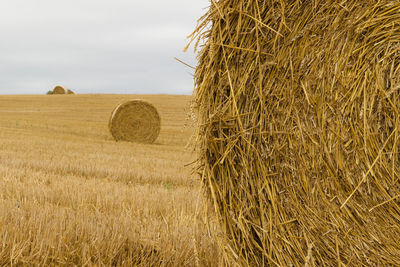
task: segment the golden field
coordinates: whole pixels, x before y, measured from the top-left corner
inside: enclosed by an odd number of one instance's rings
[[[0,96],[0,265],[11,265],[58,266],[62,265],[93,266],[214,266],[219,264],[218,248],[215,240],[216,226],[212,223],[205,223],[207,216],[213,216],[205,207],[199,177],[192,174],[192,164],[196,157],[190,144],[194,130],[189,115],[191,98],[187,96],[147,95],[46,95],[42,96]],[[108,129],[108,120],[113,109],[121,102],[137,98],[147,100],[158,109],[162,122],[160,135],[154,144],[148,145],[113,141]]]

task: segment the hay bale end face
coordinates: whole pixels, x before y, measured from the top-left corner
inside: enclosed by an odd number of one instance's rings
[[[68,94],[68,90],[62,86],[56,86],[53,90],[53,94]]]
[[[193,36],[201,34],[204,41],[195,74],[198,129],[199,165],[208,194],[224,232],[224,256],[241,266],[397,266],[400,261],[400,141],[400,2],[391,0],[373,1],[348,0],[339,2],[335,0],[296,1],[282,0],[260,1],[221,0],[212,2],[210,9],[200,22],[198,30]]]
[[[113,138],[117,141],[125,141],[143,143],[154,143],[160,133],[161,121],[159,114],[156,108],[151,104],[142,100],[131,100],[117,106],[112,113],[109,123],[109,129]]]

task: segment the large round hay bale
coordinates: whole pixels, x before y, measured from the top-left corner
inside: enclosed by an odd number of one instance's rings
[[[62,86],[56,86],[53,90],[53,94],[67,94],[68,92],[68,90]]]
[[[327,0],[305,1],[274,0],[268,1],[220,0],[214,1],[193,37],[205,29],[202,35],[204,41],[195,75],[200,158],[199,165],[208,194],[224,232],[224,257],[242,266],[397,266],[400,260],[400,2],[390,0],[372,1],[349,0],[345,1]]]
[[[67,94],[75,94],[73,95],[77,94],[73,91],[69,89],[67,89]]]
[[[153,143],[157,138],[160,132],[161,120],[156,108],[151,104],[142,100],[131,100],[117,106],[112,113],[109,123],[109,127],[111,134],[116,141],[126,141],[142,143]]]

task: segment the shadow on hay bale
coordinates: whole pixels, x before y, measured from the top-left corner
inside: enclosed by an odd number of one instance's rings
[[[195,73],[197,113],[199,129],[198,142],[200,153],[199,161],[204,183],[225,234],[223,250],[225,258],[240,265],[261,266],[330,266],[343,264],[353,266],[382,266],[397,265],[400,261],[400,142],[400,3],[396,1],[342,1],[324,0],[308,1],[296,0],[264,1],[221,0],[212,2],[211,8],[201,20],[193,39],[200,35],[205,44],[199,53],[199,63]]]
[[[143,143],[154,143],[160,132],[161,124],[161,120],[156,108],[151,104],[142,100],[130,100],[119,105],[115,108],[111,115],[109,123],[109,129],[111,134],[116,141],[125,141]]]
[[[69,94],[73,95],[77,94],[73,91],[62,86],[57,86],[52,90],[54,91],[50,91],[46,94]]]
[[[68,94],[68,89],[64,88],[66,87],[60,86],[56,86],[53,90],[53,94]]]

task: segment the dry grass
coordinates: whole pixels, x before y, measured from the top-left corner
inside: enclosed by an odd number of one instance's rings
[[[193,155],[185,147],[193,131],[185,115],[189,109],[189,97],[173,96],[78,95],[72,98],[48,96],[0,96],[0,103],[0,200],[0,265],[49,265],[108,266],[112,265],[171,266],[217,266],[219,257],[214,240],[215,224],[206,225],[203,219],[207,214],[203,207],[197,178],[191,176],[191,167],[184,165],[193,161]],[[147,145],[114,141],[106,127],[110,113],[117,104],[131,98],[140,98],[155,104],[163,120],[163,127],[155,144]]]
[[[116,141],[126,141],[142,143],[154,143],[160,132],[161,122],[159,114],[156,108],[151,104],[142,100],[130,100],[118,105],[111,114],[109,122],[109,131]]]
[[[400,2],[391,0],[372,1],[366,0],[272,0],[268,1],[214,0],[193,38],[201,37],[204,41],[195,75],[199,125],[200,168],[211,200],[225,234],[223,246],[225,258],[240,265],[263,266],[398,266],[400,261],[400,159],[399,155],[400,121]]]

